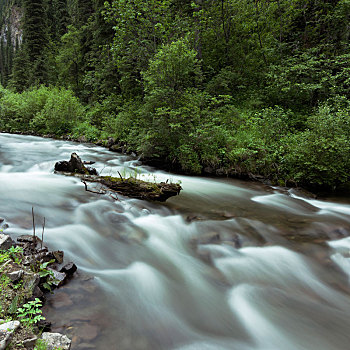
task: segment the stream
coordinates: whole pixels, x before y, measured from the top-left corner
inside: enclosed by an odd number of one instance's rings
[[[133,158],[94,145],[2,133],[0,137],[0,215],[10,227],[4,231],[14,237],[32,232],[32,206],[34,207],[37,230],[41,232],[42,220],[46,218],[44,242],[49,248],[63,250],[67,261],[75,261],[78,271],[70,282],[48,296],[44,309],[45,316],[52,322],[52,330],[66,334],[72,339],[72,350],[222,350],[348,350],[350,342],[350,198],[312,199],[297,191],[271,187],[258,183],[229,179],[216,179],[175,175],[144,166]],[[155,203],[118,196],[118,200],[86,191],[78,178],[54,174],[53,168],[56,161],[69,159],[74,151],[84,160],[97,162],[93,165],[103,175],[130,175],[147,180],[180,182],[183,189],[179,196],[170,198],[166,203]],[[89,184],[89,188],[99,190],[99,185]]]

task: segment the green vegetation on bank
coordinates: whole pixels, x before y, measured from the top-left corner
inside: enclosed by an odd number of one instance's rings
[[[350,0],[222,0],[218,1],[198,0],[103,1],[99,0],[8,0],[1,10],[3,23],[11,22],[10,9],[16,8],[23,13],[23,43],[11,51],[10,41],[1,37],[1,44],[12,56],[0,57],[0,73],[2,85],[0,92],[0,130],[14,132],[31,132],[39,134],[71,135],[74,139],[84,135],[88,141],[108,140],[109,136],[126,145],[126,149],[161,162],[169,168],[191,174],[210,173],[244,177],[261,175],[275,183],[333,189],[348,182],[350,175],[349,30]],[[35,26],[37,16],[44,18],[39,27]],[[40,6],[41,12],[33,11]]]
[[[14,320],[19,320],[21,324],[18,331],[14,333],[13,339],[6,349],[25,349],[22,343],[25,339],[32,339],[37,331],[33,330],[38,321],[46,319],[42,315],[41,307],[43,303],[37,298],[33,298],[32,279],[33,272],[22,264],[23,258],[23,249],[20,247],[12,247],[7,250],[0,251],[0,315],[1,323],[5,323]],[[9,278],[9,273],[20,268],[23,274],[27,274],[27,277],[20,278],[14,282]],[[45,350],[46,346],[41,348]]]

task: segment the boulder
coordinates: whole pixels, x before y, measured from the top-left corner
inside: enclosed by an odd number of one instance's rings
[[[24,283],[24,287],[29,290],[31,295],[33,295],[34,291],[38,286],[40,281],[40,277],[39,275],[34,273],[24,272],[23,277]]]
[[[61,272],[65,273],[70,276],[74,274],[74,273],[77,269],[77,266],[72,262],[70,262],[66,264],[58,271]]]
[[[60,161],[55,164],[55,171],[64,172],[83,174],[97,175],[98,174],[96,168],[86,167],[81,159],[76,153],[72,153],[69,161]]]
[[[0,233],[0,250],[6,250],[13,246],[15,242],[11,239],[9,235],[3,234]]]
[[[43,341],[44,340],[47,345],[47,350],[52,350],[56,349],[69,350],[71,346],[71,340],[66,336],[62,334],[58,333],[43,332],[42,337]]]
[[[64,252],[62,251],[53,251],[52,253],[54,257],[54,258],[57,262],[58,264],[62,264],[63,262]]]
[[[65,273],[61,272],[59,272],[51,268],[48,268],[48,270],[52,272],[52,277],[54,278],[53,285],[57,287],[59,287],[63,285],[67,277],[67,275]]]
[[[41,242],[40,238],[36,236],[32,235],[22,235],[17,238],[18,243],[19,242],[24,243],[32,243],[32,244],[36,243]]]
[[[9,322],[8,322],[0,324],[0,350],[4,350],[10,342],[13,334],[17,329],[20,325],[20,322],[18,321],[11,321]]]

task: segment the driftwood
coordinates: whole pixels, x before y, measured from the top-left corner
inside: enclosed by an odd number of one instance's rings
[[[170,197],[178,195],[182,189],[180,185],[165,182],[157,183],[149,182],[137,179],[132,177],[128,178],[123,178],[120,174],[120,177],[103,176],[97,175],[96,169],[85,169],[84,165],[80,158],[73,152],[70,162],[63,161],[56,163],[55,170],[64,174],[65,175],[73,175],[80,178],[84,184],[86,190],[93,193],[104,194],[104,192],[93,191],[88,189],[86,182],[99,183],[107,188],[111,191],[116,192],[122,195],[134,198],[146,200],[159,201],[164,202]]]

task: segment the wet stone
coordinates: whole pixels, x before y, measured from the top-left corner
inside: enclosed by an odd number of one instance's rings
[[[41,289],[37,286],[36,286],[33,291],[33,297],[37,298],[41,298],[45,295],[44,294]]]
[[[0,250],[6,250],[8,249],[14,245],[14,241],[11,239],[9,235],[1,234],[0,232]]]
[[[77,267],[73,262],[69,262],[60,269],[59,272],[61,272],[65,273],[70,276],[74,274],[74,273],[77,269]]]
[[[21,242],[36,243],[41,242],[40,238],[36,236],[30,235],[22,235],[17,238],[18,243],[19,242]]]
[[[52,253],[55,259],[59,264],[63,263],[64,252],[62,251],[56,251],[52,252]]]
[[[51,268],[48,268],[48,270],[52,272],[55,280],[53,283],[56,287],[59,287],[64,284],[65,281],[67,276],[66,275],[65,273],[59,272]]]
[[[71,345],[71,340],[66,336],[62,334],[58,333],[54,333],[44,332],[42,335],[42,339],[46,342],[47,346],[47,350],[53,350],[59,348],[63,350],[69,350]]]
[[[18,321],[12,321],[8,322],[0,324],[0,350],[4,350],[10,342],[12,338],[13,333],[15,332],[20,325],[20,322]]]

